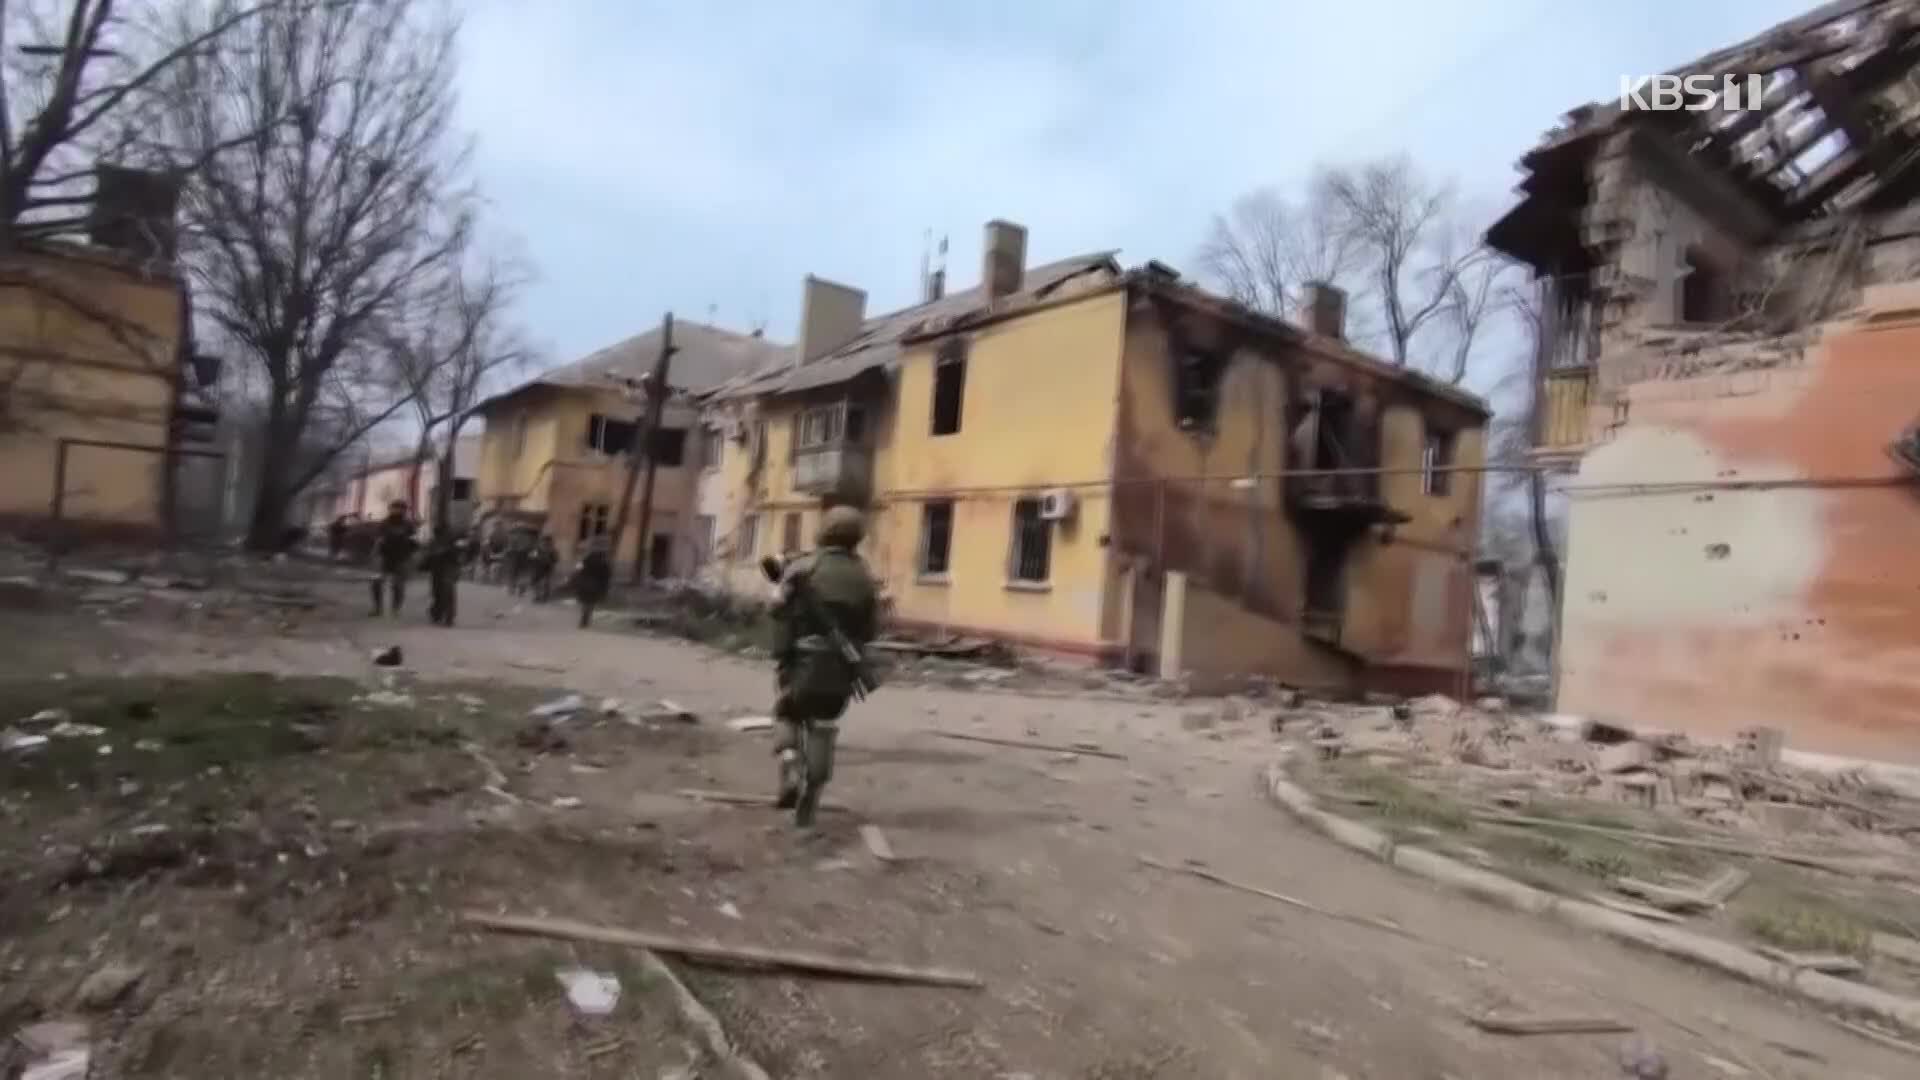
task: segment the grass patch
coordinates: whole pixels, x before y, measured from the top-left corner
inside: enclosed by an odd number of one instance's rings
[[[1403,827],[1426,827],[1463,832],[1471,826],[1471,818],[1466,808],[1453,800],[1422,788],[1376,765],[1360,761],[1337,760],[1329,764],[1321,778],[1322,786],[1365,801],[1357,804],[1367,813]]]
[[[1800,952],[1839,953],[1864,958],[1870,954],[1872,933],[1871,927],[1847,913],[1832,906],[1780,904],[1749,908],[1739,914],[1739,924],[1744,931],[1756,938],[1786,950]]]
[[[25,681],[0,684],[0,700],[7,701],[10,714],[0,719],[18,732],[48,735],[48,742],[32,750],[0,753],[0,789],[92,790],[134,777],[150,780],[184,779],[216,768],[226,771],[330,749],[394,749],[455,744],[460,732],[437,718],[400,705],[373,705],[356,700],[365,689],[351,680],[336,678],[284,678],[258,673],[197,676],[193,678],[152,677]],[[27,723],[40,710],[55,710],[71,735],[62,735],[58,722]]]

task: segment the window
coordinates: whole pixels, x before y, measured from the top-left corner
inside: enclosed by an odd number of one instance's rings
[[[846,410],[843,426],[843,438],[846,443],[853,444],[861,444],[864,440],[864,410],[857,406],[849,405]]]
[[[652,455],[654,463],[662,467],[674,468],[683,465],[687,440],[687,430],[683,428],[662,428],[655,433],[652,440]]]
[[[469,501],[473,496],[474,481],[470,478],[456,478],[452,481],[451,490],[451,498],[455,501]]]
[[[1689,323],[1711,323],[1724,321],[1733,315],[1730,291],[1724,274],[1696,250],[1690,248],[1683,257],[1682,277],[1679,289],[1680,320]]]
[[[782,554],[801,551],[801,529],[802,521],[801,514],[797,512],[790,512],[785,515],[783,523]]]
[[[755,422],[752,438],[752,471],[758,471],[764,464],[767,458],[769,434],[768,425],[764,419]]]
[[[607,454],[623,454],[629,452],[634,443],[638,427],[635,422],[613,419],[601,414],[592,414],[589,419],[586,441],[587,449]]]
[[[861,408],[843,403],[807,408],[797,416],[794,423],[794,437],[791,445],[795,453],[843,444],[860,442],[864,435],[864,412]]]
[[[943,349],[935,362],[931,431],[932,436],[942,436],[957,433],[961,427],[966,365],[965,349],[957,343],[952,343]]]
[[[924,576],[944,576],[949,572],[954,506],[950,500],[923,504],[918,572]]]
[[[1016,501],[1013,510],[1013,533],[1010,557],[1010,581],[1026,583],[1043,583],[1049,581],[1050,569],[1051,523],[1041,516],[1042,502],[1037,498],[1024,498]]]
[[[1177,425],[1183,430],[1197,429],[1210,430],[1214,425],[1218,409],[1220,388],[1225,368],[1224,355],[1196,350],[1185,350],[1180,355],[1175,372],[1175,408]]]
[[[739,560],[751,560],[755,555],[757,547],[757,514],[744,514],[741,519],[736,536],[736,548],[734,554]]]
[[[1455,437],[1453,432],[1429,430],[1426,435],[1422,456],[1422,490],[1424,494],[1434,496],[1445,496],[1450,493],[1452,472],[1448,471],[1454,465]]]
[[[581,507],[576,540],[583,543],[593,537],[605,535],[610,527],[611,509],[610,504],[586,504]]]
[[[511,456],[516,460],[524,454],[528,433],[529,419],[526,413],[517,413],[514,418],[512,428]]]
[[[703,469],[717,469],[722,463],[725,442],[724,433],[717,427],[708,426],[702,429],[701,436],[699,464]]]

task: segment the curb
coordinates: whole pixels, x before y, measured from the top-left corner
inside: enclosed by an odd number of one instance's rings
[[[1304,823],[1335,842],[1392,866],[1486,901],[1530,914],[1541,915],[1630,944],[1703,966],[1840,1012],[1872,1018],[1911,1037],[1920,1033],[1920,1001],[1823,974],[1780,964],[1743,947],[1670,926],[1650,923],[1597,905],[1556,895],[1425,849],[1398,844],[1376,829],[1317,808],[1311,795],[1288,779],[1284,758],[1267,766],[1265,787],[1269,798]]]
[[[667,987],[683,1020],[692,1027],[707,1051],[715,1057],[724,1071],[736,1080],[770,1080],[769,1074],[749,1057],[737,1049],[715,1016],[689,989],[665,961],[654,950],[639,950],[640,964],[648,977],[659,981]]]

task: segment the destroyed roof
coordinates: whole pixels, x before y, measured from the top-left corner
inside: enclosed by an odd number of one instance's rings
[[[1489,243],[1540,266],[1543,201],[1552,202],[1550,189],[1574,184],[1570,173],[1584,168],[1602,137],[1632,126],[1737,187],[1761,210],[1771,231],[1816,218],[1899,207],[1920,196],[1920,75],[1920,0],[1836,0],[1737,44],[1719,50],[1665,74],[1710,77],[1714,91],[1689,98],[1689,109],[1622,109],[1620,100],[1578,106],[1520,162],[1532,175],[1522,184],[1523,202],[1488,231]],[[1749,76],[1760,76],[1761,98],[1757,108],[1744,98]],[[1733,98],[1721,92],[1725,76],[1733,76],[1742,94]]]
[[[791,347],[780,349],[780,355],[755,372],[716,388],[712,396],[720,398],[788,394],[842,384],[873,371],[886,369],[898,361],[903,341],[953,327],[988,308],[984,292],[979,286],[866,320],[859,334],[843,346],[819,358],[795,365]],[[1022,289],[994,303],[996,308],[1015,308],[1047,298],[1069,281],[1096,270],[1118,275],[1117,252],[1105,251],[1072,257],[1029,269],[1023,276]]]
[[[675,320],[673,328],[674,351],[668,381],[677,390],[693,394],[708,392],[731,380],[762,369],[790,352],[788,347],[755,335],[745,334],[696,322]],[[481,408],[538,386],[612,388],[617,378],[637,379],[651,372],[658,357],[661,331],[658,327],[594,352],[581,359],[547,371],[483,402]]]

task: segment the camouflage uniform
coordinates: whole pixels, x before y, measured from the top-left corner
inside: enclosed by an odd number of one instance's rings
[[[419,545],[415,535],[415,525],[408,519],[404,504],[395,504],[379,526],[375,548],[379,568],[371,582],[372,614],[377,617],[383,613],[383,585],[390,595],[390,611],[397,618],[404,600],[406,579]]]
[[[529,557],[528,568],[535,603],[545,603],[550,599],[553,573],[559,561],[559,553],[551,536],[543,535]]]
[[[610,587],[612,572],[607,542],[604,537],[595,537],[572,576],[576,601],[579,607],[579,628],[588,628],[595,607],[606,599]]]
[[[777,665],[777,695],[774,711],[778,733],[775,750],[780,759],[780,807],[796,807],[796,822],[810,826],[822,792],[831,777],[839,721],[853,693],[855,673],[833,643],[818,606],[856,648],[865,648],[877,631],[877,589],[865,563],[855,552],[864,530],[857,510],[837,506],[826,513],[817,538],[819,550],[796,559],[785,568],[775,619],[774,655]]]

